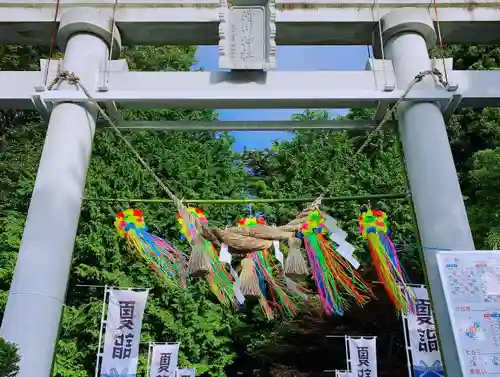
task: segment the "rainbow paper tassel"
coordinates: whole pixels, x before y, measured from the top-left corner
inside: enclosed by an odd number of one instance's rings
[[[367,239],[371,257],[375,265],[379,280],[381,281],[389,297],[398,311],[405,313],[409,311],[414,311],[415,302],[415,298],[412,291],[408,285],[408,279],[400,263],[393,243],[389,236],[389,224],[386,213],[380,210],[370,210],[362,213],[359,219],[359,230],[363,237]]]
[[[270,254],[267,250],[262,250],[251,254],[261,289],[261,293],[260,302],[264,312],[269,319],[273,319],[273,310],[278,311],[282,316],[291,318],[297,314],[300,305],[303,301],[303,297],[291,291],[287,285],[285,279],[283,272],[272,261]],[[303,289],[297,285],[296,289]]]
[[[292,317],[296,315],[300,305],[307,297],[302,287],[295,283],[292,291],[282,268],[273,262],[271,254],[268,250],[260,250],[248,254],[246,260],[241,266],[246,268],[243,274],[243,267],[241,279],[245,278],[246,286],[246,291],[249,296],[255,295],[256,283],[259,288],[259,292],[258,297],[261,308],[268,319],[273,319],[278,311],[282,317]],[[265,225],[266,222],[264,217],[252,217],[250,218],[242,218],[237,221],[238,227],[246,227],[251,228]],[[250,268],[248,265],[248,258],[253,262]]]
[[[219,259],[219,255],[213,245],[210,241],[205,240],[205,248],[209,254],[210,270],[207,276],[207,279],[211,290],[218,299],[221,304],[227,307],[235,306],[235,302],[233,286],[233,279]]]
[[[308,217],[308,220],[301,228],[298,236],[304,240],[307,256],[317,288],[320,299],[325,312],[329,315],[335,314],[339,315],[343,315],[345,306],[348,301],[341,295],[341,290],[344,291],[354,298],[358,305],[362,305],[369,301],[373,294],[370,289],[366,286],[360,276],[341,255],[334,250],[323,235],[326,231],[324,220],[319,211],[314,210]]]
[[[132,249],[145,260],[148,265],[156,271],[161,276],[169,281],[173,281],[180,284],[185,287],[187,283],[187,270],[186,272],[187,261],[186,256],[181,253],[172,245],[161,238],[148,233],[148,229],[145,224],[142,212],[137,209],[128,209],[117,214],[115,220],[115,227],[119,235],[127,240],[127,242]]]
[[[231,276],[227,271],[225,267],[219,260],[219,254],[211,242],[207,240],[203,240],[203,251],[207,256],[210,268],[206,277],[211,291],[218,299],[221,304],[225,306],[231,306],[235,304],[233,285],[233,280]],[[176,214],[181,228],[181,239],[187,240],[191,243],[193,242],[196,236],[196,230],[191,224],[187,225],[179,212]],[[202,224],[208,224],[208,220],[202,210],[198,208],[188,208],[188,211],[193,215],[199,219]]]

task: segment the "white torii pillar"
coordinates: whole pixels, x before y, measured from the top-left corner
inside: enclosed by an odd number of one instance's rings
[[[397,111],[400,137],[403,145],[406,166],[423,249],[433,306],[437,323],[447,376],[452,377],[462,377],[457,346],[454,339],[449,315],[436,260],[437,249],[461,250],[470,251],[475,249],[462,195],[441,110],[437,103],[427,102],[418,103],[407,102],[400,105]],[[433,22],[427,10],[403,8],[389,13],[382,18],[382,35],[387,58],[392,60],[398,88],[404,90],[419,72],[432,69],[427,49],[434,47],[436,42],[436,35]],[[422,89],[433,88],[435,84],[431,76],[416,86]]]
[[[70,270],[82,199],[95,128],[97,110],[93,105],[70,103],[62,103],[55,106],[51,115],[15,270],[0,332],[0,336],[18,345],[21,357],[19,377],[50,377],[55,349]],[[113,37],[113,52],[120,53],[121,41],[117,29],[112,33],[112,20],[91,8],[71,9],[62,15],[57,40],[60,47],[65,52],[64,69],[75,73],[90,91],[96,91],[108,56],[108,44]],[[65,83],[65,90],[77,89]]]

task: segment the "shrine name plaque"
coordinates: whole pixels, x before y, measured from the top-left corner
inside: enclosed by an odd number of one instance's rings
[[[231,27],[230,40],[230,59],[244,65],[247,64],[264,63],[266,60],[266,47],[265,43],[266,33],[266,19],[265,8],[257,6],[233,7],[230,12],[230,23]]]

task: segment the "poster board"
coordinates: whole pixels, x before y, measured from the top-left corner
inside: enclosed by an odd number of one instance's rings
[[[476,251],[470,252],[462,251],[456,252],[444,251],[437,254],[437,262],[450,317],[454,336],[457,346],[463,377],[492,376],[500,376],[500,251]]]

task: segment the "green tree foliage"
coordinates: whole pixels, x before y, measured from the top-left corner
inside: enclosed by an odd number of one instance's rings
[[[142,341],[181,341],[181,365],[193,365],[206,376],[232,376],[242,372],[244,376],[319,376],[324,369],[345,369],[343,339],[325,339],[325,334],[378,335],[379,376],[392,376],[407,373],[401,323],[379,284],[374,286],[378,298],[362,309],[352,305],[343,317],[327,318],[314,308],[290,323],[265,321],[257,308],[248,307],[239,313],[223,310],[208,291],[204,281],[193,282],[187,290],[176,289],[157,276],[128,250],[113,228],[114,215],[119,210],[135,206],[142,209],[151,232],[173,241],[180,249],[187,246],[179,241],[173,205],[167,204],[112,202],[93,199],[112,198],[167,198],[159,187],[134,159],[111,129],[96,132],[83,204],[66,303],[54,367],[55,376],[81,377],[93,374],[101,312],[103,290],[82,285],[132,286],[150,288]],[[387,128],[372,140],[362,154],[354,155],[366,137],[366,132],[297,131],[293,140],[274,144],[272,148],[262,151],[246,151],[237,157],[232,152],[233,138],[225,133],[126,132],[125,136],[160,176],[180,197],[221,199],[254,196],[262,198],[315,197],[326,190],[328,196],[340,196],[407,192],[405,177],[397,135]],[[498,185],[500,180],[499,115],[495,109],[461,110],[452,119],[448,127],[452,147],[478,248],[497,248],[500,244],[500,196]],[[35,112],[1,111],[0,116],[1,147],[0,170],[0,285],[0,313],[5,305],[46,130]],[[389,213],[395,242],[403,246],[400,255],[413,282],[423,282],[420,248],[415,246],[415,230],[409,202],[401,200],[383,200],[376,202],[325,202],[325,209],[341,222],[363,263],[363,275],[368,282],[377,279],[363,240],[358,235],[357,222],[360,206],[368,204],[385,209]],[[187,70],[193,62],[194,47],[131,47],[123,52],[133,70]],[[495,69],[499,67],[500,49],[488,46],[452,46],[447,50],[455,59],[455,69]],[[7,46],[0,50],[1,70],[38,69],[38,59],[46,50],[31,47]],[[157,120],[213,120],[217,114],[206,110],[144,110],[121,112],[126,119]],[[271,223],[284,223],[293,217],[305,204],[256,204],[252,210],[263,213]],[[222,227],[247,214],[247,207],[208,205],[203,207],[212,223]],[[294,116],[294,121],[330,118],[327,111],[310,110]],[[372,117],[372,111],[352,109],[346,118],[363,119]],[[145,372],[145,353],[142,349],[140,371]]]
[[[15,377],[19,370],[19,361],[18,348],[14,344],[7,342],[2,338],[0,338],[0,377]]]
[[[174,289],[153,273],[141,260],[130,253],[123,240],[118,239],[113,223],[116,212],[129,206],[140,205],[151,232],[174,241],[181,249],[187,246],[178,241],[179,235],[174,206],[167,204],[119,204],[88,200],[83,203],[66,304],[54,367],[55,376],[81,377],[89,375],[94,367],[100,323],[103,289],[81,285],[151,288],[142,341],[181,341],[180,365],[195,365],[199,373],[209,376],[225,376],[224,369],[234,358],[232,336],[248,317],[253,321],[252,313],[237,315],[221,308],[209,292],[204,282],[195,282],[186,290]],[[180,197],[195,198],[224,198],[241,197],[245,190],[243,165],[234,161],[232,149],[234,139],[226,134],[207,133],[129,132],[126,136],[162,179],[170,185]],[[26,124],[13,127],[9,120],[0,162],[0,220],[3,231],[0,236],[0,312],[5,306],[39,159],[42,150],[45,127],[35,118]],[[88,173],[85,195],[92,198],[114,197],[123,198],[166,198],[165,194],[136,161],[111,129],[96,132],[92,158]],[[193,62],[194,48],[160,47],[136,47],[124,51],[131,69],[166,70],[188,70]],[[195,119],[210,120],[216,118],[212,111],[161,110],[157,111],[123,111],[126,119],[166,120]],[[205,210],[209,218],[221,226],[241,214],[242,208],[237,206],[229,207],[207,206]],[[20,61],[8,53],[4,57],[2,68],[36,68],[35,60],[41,55],[39,50],[29,49],[32,60]],[[141,369],[144,373],[145,354],[143,351]],[[57,231],[57,223],[52,228],[46,231]]]
[[[242,159],[254,175],[251,190],[254,195],[265,198],[286,197],[316,197],[327,191],[326,197],[364,195],[390,193],[403,193],[407,191],[398,140],[390,130],[381,132],[361,154],[354,156],[362,142],[366,140],[366,132],[296,131],[294,140],[275,143],[272,148],[262,151],[244,151]],[[378,336],[379,351],[380,374],[390,370],[393,376],[403,373],[406,365],[401,323],[395,315],[387,315],[394,311],[380,285],[374,286],[378,299],[360,310],[353,302],[344,317],[327,318],[315,312],[299,317],[284,335],[278,347],[274,346],[259,354],[260,359],[274,375],[297,376],[302,371],[320,375],[324,369],[345,369],[345,362],[341,356],[333,358],[329,355],[345,355],[343,339],[325,339],[326,334],[351,335],[373,334]],[[323,208],[340,222],[341,227],[349,233],[348,241],[357,246],[357,256],[363,263],[363,274],[367,282],[377,281],[377,277],[364,240],[359,236],[357,220],[360,212],[360,206],[368,204],[386,210],[391,216],[391,226],[396,244],[415,245],[415,231],[409,204],[403,200],[381,200],[370,203],[353,201],[323,202]],[[268,215],[272,221],[282,223],[304,208],[304,204],[286,204],[262,204],[255,207]],[[413,282],[423,283],[422,270],[418,248],[406,246],[400,255]],[[328,112],[321,110],[309,110],[294,116],[293,120],[323,120],[331,117]],[[354,110],[347,117],[351,119],[369,119],[373,112],[365,110]],[[240,360],[243,366],[246,360]]]
[[[403,193],[407,191],[398,141],[390,131],[381,132],[367,148],[365,153],[354,155],[365,137],[344,132],[332,131],[297,131],[293,140],[277,143],[270,149],[262,151],[244,151],[243,161],[251,170],[254,177],[252,184],[252,193],[259,197],[266,198],[287,197],[316,197],[326,191],[328,196],[352,196],[388,193]],[[360,246],[364,242],[359,239],[357,220],[361,204],[368,204],[386,209],[391,213],[394,230],[399,243],[413,243],[414,229],[408,205],[404,201],[392,201],[366,202],[347,201],[324,203],[326,209],[334,216],[343,221],[343,228],[351,231],[351,241],[358,240]],[[305,204],[290,204],[263,204],[255,207],[265,213],[269,213],[272,221],[281,222],[292,217],[303,208]],[[307,119],[314,120],[326,119],[330,115],[325,111],[307,111],[294,117],[298,121]],[[354,118],[367,118],[371,116],[369,111],[357,111],[348,116]],[[411,253],[405,253],[405,257],[411,257]],[[364,258],[367,254],[361,253],[360,257]],[[420,268],[409,263],[410,267]]]
[[[497,224],[500,216],[500,194],[493,187],[498,187],[499,181],[498,168],[497,164],[500,160],[500,110],[496,108],[485,108],[481,109],[467,109],[459,111],[451,120],[449,127],[450,138],[455,161],[460,178],[463,192],[466,198],[468,213],[477,249],[500,249],[500,229]],[[493,46],[463,46],[451,46],[446,50],[447,55],[454,58],[454,69],[496,70],[500,68],[500,48]]]

